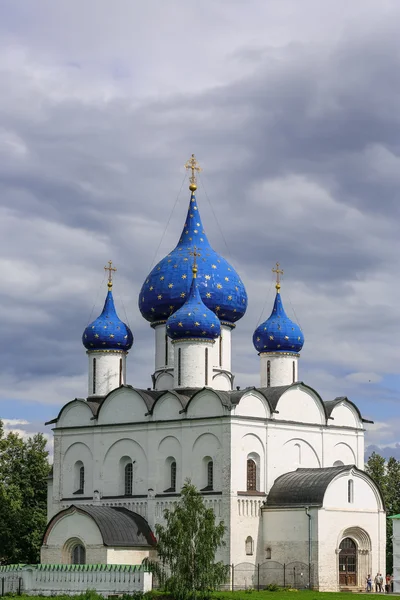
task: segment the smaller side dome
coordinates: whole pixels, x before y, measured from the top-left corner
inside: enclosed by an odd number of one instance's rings
[[[270,316],[267,320],[257,327],[253,336],[253,343],[256,349],[260,353],[289,353],[296,354],[300,352],[304,343],[304,336],[299,325],[294,322],[287,316],[283,306],[279,290],[278,288],[272,312]]]
[[[168,319],[166,325],[167,334],[172,340],[185,339],[198,339],[213,340],[221,335],[221,327],[219,318],[203,303],[198,289],[196,277],[197,271],[196,265],[193,266],[193,277],[189,294],[185,304],[172,315]]]
[[[120,350],[127,351],[132,347],[133,341],[133,335],[129,327],[123,322],[119,318],[116,312],[112,292],[112,288],[111,271],[116,269],[111,269],[111,262],[109,267],[105,269],[110,271],[108,286],[108,291],[102,312],[98,318],[88,325],[84,331],[82,338],[82,343],[87,350]]]

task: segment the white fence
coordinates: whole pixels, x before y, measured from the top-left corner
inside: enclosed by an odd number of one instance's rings
[[[116,594],[130,594],[134,592],[145,592],[152,589],[152,575],[144,567],[135,565],[14,565],[0,566],[0,596],[9,592],[20,593],[28,595],[43,595],[48,596],[61,595],[72,595],[84,592],[88,589],[92,589],[105,596]]]

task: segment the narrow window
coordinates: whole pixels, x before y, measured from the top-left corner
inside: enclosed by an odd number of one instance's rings
[[[213,461],[209,461],[207,465],[207,486],[211,491],[213,488]]]
[[[124,488],[125,490],[125,495],[129,496],[132,495],[133,483],[133,465],[130,461],[125,467],[125,484]]]
[[[270,387],[270,377],[271,373],[270,372],[271,366],[271,362],[269,359],[267,362],[267,387]]]
[[[120,358],[119,371],[119,386],[121,386],[123,382],[123,362],[122,358]]]
[[[222,367],[222,352],[223,348],[222,343],[222,335],[220,335],[219,340],[219,366]]]
[[[272,554],[271,552],[271,548],[266,548],[266,559],[271,559]]]
[[[205,351],[205,384],[207,387],[208,383],[208,348],[206,348]]]
[[[348,503],[353,503],[354,501],[354,484],[353,480],[350,479],[348,482]]]
[[[178,386],[182,385],[181,384],[181,348],[179,348],[178,351]]]
[[[96,358],[93,358],[92,381],[92,386],[93,394],[97,393],[96,392]]]
[[[84,470],[84,466],[82,466],[80,467],[79,476],[79,491],[80,493],[84,493],[84,485],[85,479]]]
[[[85,548],[81,545],[79,544],[74,547],[72,551],[71,560],[72,564],[85,564],[86,562],[86,557]]]
[[[170,484],[171,491],[176,491],[176,472],[177,474],[176,462],[172,462],[170,466],[170,473],[171,479]]]
[[[165,364],[167,367],[168,363],[168,336],[166,333],[165,338]]]
[[[293,383],[295,383],[296,379],[296,371],[295,362],[294,360],[292,365],[293,373]]]
[[[246,538],[245,545],[245,549],[246,555],[253,555],[253,540],[251,536],[249,536]]]
[[[247,491],[255,491],[257,486],[256,484],[257,482],[257,469],[255,461],[252,459],[248,459],[247,462]]]

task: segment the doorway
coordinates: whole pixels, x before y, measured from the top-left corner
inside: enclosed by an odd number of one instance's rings
[[[357,547],[355,543],[351,538],[348,537],[343,539],[339,547],[340,551],[339,556],[339,586],[357,586]]]

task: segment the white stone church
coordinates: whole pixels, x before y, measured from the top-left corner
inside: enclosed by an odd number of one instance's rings
[[[54,420],[54,469],[48,485],[48,522],[41,553],[42,563],[97,564],[139,564],[148,555],[154,556],[154,525],[163,521],[163,509],[172,507],[186,478],[190,478],[202,494],[207,504],[227,526],[226,543],[219,557],[227,564],[312,563],[314,587],[324,590],[363,587],[367,574],[385,573],[385,510],[380,491],[364,470],[364,430],[366,422],[359,410],[346,396],[323,400],[316,390],[301,381],[299,360],[304,338],[300,327],[287,316],[282,301],[279,264],[276,269],[276,296],[270,317],[255,330],[253,341],[260,366],[260,378],[253,388],[239,389],[234,384],[231,360],[236,326],[247,309],[246,289],[235,269],[211,248],[202,223],[195,193],[197,164],[193,156],[186,166],[191,169],[189,210],[177,247],[153,268],[139,293],[139,309],[154,331],[155,363],[151,387],[140,390],[126,380],[126,360],[134,339],[130,330],[117,316],[112,293],[112,268],[109,264],[108,292],[101,315],[84,330],[83,341],[88,357],[88,395],[68,402]]]

